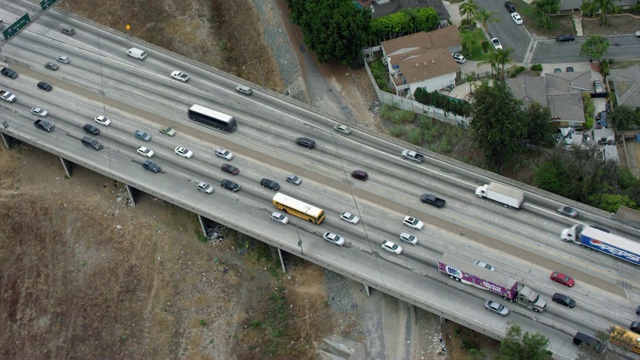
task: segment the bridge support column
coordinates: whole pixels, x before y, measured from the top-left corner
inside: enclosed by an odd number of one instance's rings
[[[12,138],[9,136],[3,133],[0,133],[0,137],[2,138],[2,141],[6,149],[10,149],[11,147],[11,142]]]
[[[206,229],[204,222],[204,217],[198,214],[197,216],[198,216],[199,223],[201,227],[202,235],[205,238],[207,238],[207,234]]]
[[[363,283],[364,289],[367,296],[370,297],[370,290],[369,286]]]
[[[133,188],[126,184],[125,185],[125,186],[131,202],[131,206],[134,207],[135,207],[135,198],[134,194],[136,193],[136,189]]]
[[[73,165],[72,163],[61,157],[60,158],[61,162],[66,175],[69,178],[71,178],[71,169]]]
[[[284,261],[282,254],[282,250],[279,248],[277,248],[278,253],[280,261],[282,268],[283,273],[286,273],[286,269]]]

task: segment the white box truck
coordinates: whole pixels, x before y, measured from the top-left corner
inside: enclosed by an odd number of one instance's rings
[[[490,199],[500,203],[507,207],[511,207],[519,209],[524,201],[524,193],[520,190],[503,185],[495,182],[477,187],[475,194],[477,197]]]

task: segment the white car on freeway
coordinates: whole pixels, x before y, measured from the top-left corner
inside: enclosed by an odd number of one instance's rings
[[[286,225],[289,221],[289,218],[283,214],[279,212],[273,212],[270,217],[271,219],[272,220],[282,224],[282,225]]]
[[[209,194],[213,193],[214,191],[213,187],[209,184],[204,182],[200,182],[197,186],[197,189],[202,192]]]
[[[154,156],[154,151],[146,147],[142,146],[141,146],[136,149],[137,153],[148,158],[150,158]]]
[[[495,271],[495,268],[491,265],[479,260],[475,260],[474,263],[476,265],[480,267],[482,267],[486,269],[491,271]]]
[[[225,149],[221,148],[217,148],[215,151],[215,155],[218,157],[231,161],[234,157],[233,153],[232,153]]]
[[[358,224],[360,220],[357,216],[354,215],[349,212],[343,212],[340,214],[340,218],[345,221],[352,224]]]
[[[417,245],[418,241],[418,239],[413,235],[406,233],[404,233],[404,232],[400,234],[399,238],[402,242],[403,241],[407,242],[413,245]]]
[[[48,111],[47,111],[43,109],[38,107],[35,107],[31,109],[31,111],[32,113],[41,117],[45,117],[48,115]]]
[[[413,229],[418,230],[422,230],[424,226],[423,222],[413,217],[409,216],[405,216],[403,220],[403,224]]]
[[[324,232],[323,238],[327,241],[339,246],[343,246],[345,242],[345,239],[338,235],[330,232],[326,232],[325,234]]]
[[[384,240],[381,245],[382,248],[387,251],[397,254],[401,254],[403,250],[402,247],[390,241],[386,240]]]
[[[108,126],[111,124],[111,120],[109,119],[105,116],[100,115],[95,117],[95,121],[103,125]]]
[[[183,147],[176,147],[174,151],[177,155],[187,159],[193,157],[194,153],[191,151]]]

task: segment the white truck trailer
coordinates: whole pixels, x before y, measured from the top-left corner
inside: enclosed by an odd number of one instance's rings
[[[494,182],[489,183],[491,184],[487,184],[477,187],[475,194],[477,197],[490,199],[500,203],[507,207],[511,207],[519,209],[524,201],[524,192],[520,190]]]

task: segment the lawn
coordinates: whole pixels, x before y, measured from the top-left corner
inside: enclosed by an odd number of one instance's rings
[[[540,13],[531,5],[521,0],[513,0],[516,7],[517,11],[522,17],[527,28],[535,35],[552,38],[561,34],[571,34],[576,35],[575,27],[569,15],[555,15],[551,17],[552,25],[550,29],[543,28],[540,24],[540,20],[544,18],[544,15]]]

